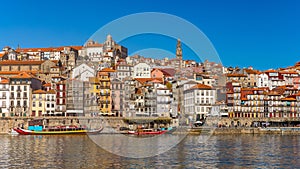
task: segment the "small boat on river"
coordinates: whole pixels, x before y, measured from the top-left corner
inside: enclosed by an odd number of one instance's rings
[[[82,127],[72,126],[57,126],[53,127],[45,128],[41,130],[31,130],[19,128],[14,128],[14,132],[15,131],[21,135],[58,135],[81,134],[96,134],[100,133],[103,129],[103,127],[101,127],[98,129],[94,130],[90,130],[86,128]]]
[[[166,133],[172,130],[171,128],[168,128],[164,129],[138,129],[134,131],[128,131],[128,134],[139,135],[158,135]]]

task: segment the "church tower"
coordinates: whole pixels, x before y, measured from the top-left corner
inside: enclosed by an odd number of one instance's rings
[[[176,55],[176,59],[177,59],[179,63],[178,62],[179,66],[178,64],[179,68],[182,68],[182,52],[181,43],[180,39],[177,40]]]

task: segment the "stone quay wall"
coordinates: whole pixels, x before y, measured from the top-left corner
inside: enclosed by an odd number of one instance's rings
[[[31,120],[36,119],[42,120],[44,126],[64,126],[69,125],[84,126],[91,129],[96,129],[101,127],[102,126],[106,127],[115,128],[124,126],[124,127],[129,125],[125,124],[122,118],[113,118],[93,117],[43,117],[39,118],[21,117],[9,117],[5,118],[0,118],[0,134],[7,134],[12,128],[21,127],[25,128],[26,130],[28,127],[29,121],[33,121]]]
[[[21,127],[28,128],[28,122],[34,119],[42,119],[44,127],[45,126],[74,125],[79,126],[86,126],[87,128],[96,129],[103,125],[104,129],[109,129],[123,127],[129,127],[128,121],[121,117],[70,117],[42,117],[38,118],[26,117],[4,117],[0,118],[0,134],[6,134],[13,128],[17,127]],[[285,118],[272,119],[266,118],[228,118],[208,117],[204,125],[208,128],[204,130],[194,129],[188,130],[194,133],[199,133],[204,132],[208,133],[212,132],[215,134],[256,134],[263,133],[261,134],[276,133],[285,134],[294,133],[300,133],[300,129],[296,128],[292,130],[286,130],[283,128],[279,130],[270,128],[264,129],[256,128],[252,128],[251,125],[254,122],[266,122],[270,121],[283,122],[291,122],[300,121],[300,118],[291,118],[293,119]],[[161,123],[165,126],[172,125],[172,122],[168,123],[164,122],[157,122],[154,126],[159,127]],[[140,124],[138,123],[136,124],[131,124],[131,126],[134,130]],[[190,125],[185,127],[191,127]],[[107,130],[108,133],[111,130]]]

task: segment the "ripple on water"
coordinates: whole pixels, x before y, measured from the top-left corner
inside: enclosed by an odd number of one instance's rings
[[[211,136],[207,141],[200,141],[204,137],[194,136],[188,136],[181,142],[174,147],[164,153],[147,158],[132,158],[115,155],[108,152],[97,145],[87,136],[18,136],[14,137],[8,136],[1,136],[0,139],[0,168],[299,168],[300,164],[299,160],[300,156],[299,152],[300,148],[299,136],[279,135],[220,135],[216,136]],[[99,138],[118,151],[125,151],[129,149],[126,146],[131,143],[120,143],[117,137],[111,136],[109,141],[106,136]],[[151,145],[145,143],[141,145],[130,145],[130,148],[146,146],[150,146],[153,151],[157,151],[159,144]],[[172,135],[167,135],[164,141],[172,140]],[[144,151],[137,149],[135,151]]]

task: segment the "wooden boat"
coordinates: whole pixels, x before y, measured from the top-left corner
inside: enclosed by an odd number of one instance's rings
[[[55,127],[47,128],[43,129],[40,131],[29,130],[20,128],[14,128],[14,132],[15,131],[21,135],[59,135],[76,134],[96,134],[100,133],[103,129],[103,127],[100,128],[96,130],[89,130],[85,128],[74,126],[57,126]]]
[[[147,129],[138,129],[135,131],[128,131],[128,134],[141,135],[156,135],[163,134],[169,131],[167,130],[163,130]]]
[[[16,136],[20,134],[13,129],[10,129],[8,132],[8,134],[12,136]]]

